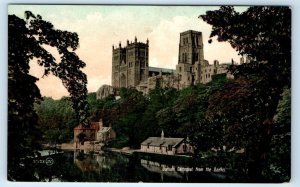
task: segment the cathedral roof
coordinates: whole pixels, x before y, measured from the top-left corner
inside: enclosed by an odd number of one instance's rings
[[[162,71],[164,73],[174,73],[177,71],[173,69],[163,68],[153,67],[149,67],[149,71],[155,72],[159,72]]]

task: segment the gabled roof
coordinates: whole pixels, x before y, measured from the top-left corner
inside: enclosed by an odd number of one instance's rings
[[[112,128],[110,127],[102,127],[102,129],[101,127],[97,133],[103,133],[107,132]]]
[[[76,130],[99,130],[100,128],[100,122],[90,122],[92,123],[88,126],[87,127],[82,125],[83,124],[80,124],[73,129]]]
[[[175,147],[181,143],[184,139],[185,138],[169,138],[153,137],[149,137],[149,138],[142,142],[141,145],[157,146],[158,148],[158,146],[167,147],[169,145],[173,147]]]

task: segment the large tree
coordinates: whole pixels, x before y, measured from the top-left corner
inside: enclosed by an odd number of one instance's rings
[[[291,9],[288,7],[262,6],[258,7],[250,7],[244,12],[240,13],[235,11],[233,7],[229,6],[222,6],[219,10],[206,12],[206,14],[200,16],[203,20],[212,26],[212,30],[209,42],[212,42],[212,38],[216,36],[218,41],[223,41],[227,42],[242,55],[246,55],[250,59],[250,62],[239,66],[232,66],[230,70],[238,81],[233,85],[222,93],[218,93],[213,97],[216,102],[211,101],[210,111],[214,113],[214,117],[223,116],[230,116],[236,118],[231,125],[229,133],[243,135],[251,126],[251,133],[255,129],[255,136],[248,136],[248,142],[255,142],[252,147],[249,165],[249,178],[262,181],[262,172],[267,162],[268,154],[270,150],[270,145],[274,128],[274,118],[281,95],[285,87],[290,87],[291,81]],[[241,146],[241,142],[236,141],[236,146]],[[242,123],[247,123],[248,127],[244,128]],[[254,121],[258,124],[253,126]],[[240,121],[245,118],[244,122]]]
[[[51,73],[61,79],[63,84],[69,92],[73,107],[77,115],[79,122],[87,125],[88,107],[86,100],[87,88],[86,89],[87,80],[86,76],[80,69],[85,67],[85,63],[79,59],[75,52],[79,44],[79,39],[76,33],[55,29],[51,23],[44,20],[38,15],[36,16],[29,11],[25,11],[25,20],[13,15],[8,15],[8,179],[13,180],[34,180],[33,172],[30,169],[30,163],[25,162],[24,157],[33,156],[35,150],[39,148],[38,140],[40,133],[36,128],[37,120],[37,116],[34,110],[34,102],[41,99],[40,91],[36,85],[37,78],[29,75],[30,63],[34,61],[44,68],[45,77]],[[51,53],[51,50],[57,50],[60,59],[56,59]]]

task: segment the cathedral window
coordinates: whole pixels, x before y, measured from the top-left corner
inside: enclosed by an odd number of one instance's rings
[[[198,53],[195,53],[195,61],[198,61]]]

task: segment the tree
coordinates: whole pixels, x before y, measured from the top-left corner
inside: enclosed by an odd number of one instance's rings
[[[222,6],[219,10],[206,12],[206,14],[199,16],[206,22],[212,25],[212,30],[210,38],[216,36],[218,41],[225,41],[230,43],[233,48],[237,50],[239,54],[248,56],[251,60],[250,62],[239,66],[231,66],[230,70],[236,79],[245,79],[251,82],[247,88],[249,91],[249,98],[245,100],[245,97],[240,95],[241,103],[235,102],[236,109],[242,104],[251,106],[250,110],[253,111],[251,120],[257,122],[257,126],[253,127],[257,130],[256,136],[250,139],[255,141],[249,160],[249,176],[251,180],[264,181],[262,172],[264,167],[266,167],[268,153],[270,150],[270,145],[274,128],[274,123],[273,119],[276,113],[277,107],[283,91],[284,87],[290,87],[291,77],[291,11],[289,7],[268,7],[264,6],[258,7],[250,7],[247,11],[240,13],[236,12],[232,6]],[[244,106],[245,110],[235,117],[243,118],[250,115]],[[234,98],[235,90],[230,97]],[[244,132],[248,129],[239,128]],[[236,123],[238,127],[242,123]],[[230,100],[224,100],[225,103]],[[225,108],[229,107],[224,104]],[[238,91],[243,89],[235,89]]]
[[[79,39],[76,33],[54,29],[54,26],[49,22],[43,20],[41,16],[36,16],[29,11],[25,11],[25,20],[13,15],[8,15],[8,179],[13,180],[34,180],[33,172],[30,172],[30,163],[22,164],[21,160],[29,156],[33,156],[34,151],[39,148],[38,140],[40,135],[36,127],[37,123],[37,116],[34,110],[34,102],[42,99],[38,88],[35,83],[38,79],[29,74],[29,62],[35,60],[40,66],[44,67],[44,75],[46,76],[51,73],[60,78],[70,94],[70,98],[74,109],[80,122],[87,125],[88,107],[86,100],[87,89],[86,88],[87,81],[86,76],[80,69],[85,67],[85,63],[79,59],[75,52],[79,44]],[[58,51],[61,58],[57,61],[45,46],[47,46]]]
[[[290,177],[291,173],[291,161],[290,157],[291,153],[291,89],[284,89],[283,96],[279,103],[276,114],[274,118],[275,125],[271,142],[271,146],[269,154],[270,159],[268,161],[269,167],[264,169],[263,173],[274,181],[278,181],[279,182],[284,181],[288,181]]]
[[[121,98],[119,101],[119,106],[120,116],[116,123],[115,124],[114,129],[116,129],[116,133],[121,136],[121,141],[126,142],[127,142],[129,146],[133,147],[137,147],[141,144],[139,143],[141,142],[139,138],[141,134],[139,133],[141,132],[142,118],[144,112],[147,104],[147,102],[145,98],[142,94],[142,93],[134,89],[131,89],[121,88],[120,93]]]
[[[222,135],[223,131],[223,127],[219,123],[215,123],[207,117],[207,112],[209,105],[209,99],[213,93],[219,91],[228,81],[224,75],[216,75],[210,83],[205,84],[198,84],[187,88],[180,91],[180,95],[178,99],[177,99],[173,108],[177,121],[181,124],[178,130],[182,138],[183,137],[189,136],[191,143],[196,147],[195,152],[197,157],[197,154],[211,150],[213,148],[218,149],[223,146],[223,139]]]
[[[49,143],[53,142],[53,138],[51,138],[54,131],[57,131],[59,134],[59,142],[68,142],[73,140],[73,131],[74,127],[78,125],[78,121],[76,117],[74,109],[72,108],[72,104],[68,97],[63,97],[59,100],[54,100],[48,97],[44,97],[42,101],[38,105],[37,102],[34,106],[34,109],[38,116],[38,129],[42,132],[43,136],[42,143]]]

